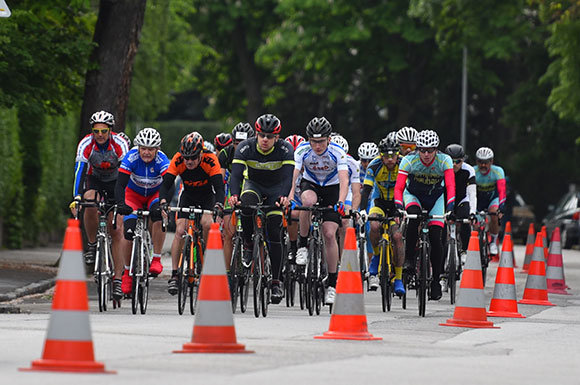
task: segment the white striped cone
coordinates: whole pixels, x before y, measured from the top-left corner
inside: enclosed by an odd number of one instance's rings
[[[534,252],[530,263],[529,272],[526,282],[523,298],[517,303],[548,306],[556,306],[548,300],[547,285],[545,270],[545,261],[541,231],[539,232],[536,237]]]
[[[552,235],[549,252],[546,274],[548,293],[569,295],[570,294],[566,291],[567,287],[565,280],[560,234],[560,230],[557,226]]]

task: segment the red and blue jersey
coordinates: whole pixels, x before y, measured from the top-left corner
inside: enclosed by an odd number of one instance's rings
[[[123,159],[119,168],[119,172],[130,175],[130,178],[127,187],[142,196],[150,196],[158,192],[163,181],[163,176],[168,170],[170,162],[167,156],[160,150],[158,151],[155,159],[149,163],[145,163],[140,157],[138,147],[133,147]]]

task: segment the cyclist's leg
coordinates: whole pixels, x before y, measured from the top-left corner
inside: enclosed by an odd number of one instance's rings
[[[461,245],[461,250],[458,252],[462,253],[466,251],[468,246],[471,229],[469,224],[463,223],[457,223],[457,227]],[[461,219],[465,219],[469,217],[469,211],[470,207],[469,205],[469,201],[460,203],[460,205],[455,208],[455,213],[456,217]]]
[[[98,219],[99,215],[96,207],[85,207],[83,210],[83,223],[88,242],[92,244],[96,243],[96,235],[98,224]],[[98,194],[96,189],[91,189],[86,191],[83,195],[83,200],[92,200],[96,202],[99,198],[99,194]]]
[[[415,269],[416,254],[415,256],[418,236],[419,220],[415,219],[411,219],[407,221],[405,237],[406,240],[405,245],[405,260],[404,265],[406,269],[413,270]],[[409,214],[421,214],[422,208],[421,204],[417,198],[406,190],[404,192],[404,200],[406,207],[406,212]]]
[[[300,265],[305,265],[307,262],[307,254],[308,236],[311,223],[311,213],[306,211],[300,211],[299,216],[299,225],[298,248],[296,256],[296,263]],[[302,206],[307,207],[313,206],[318,200],[318,191],[317,186],[303,179],[301,183],[301,196]]]
[[[497,241],[499,230],[499,220],[498,215],[490,215],[489,226],[489,231],[492,238],[492,243],[497,246]],[[488,207],[488,213],[497,213],[499,206],[499,198],[495,197],[491,202]],[[491,254],[498,254],[496,252]]]
[[[171,248],[172,264],[172,276],[176,275],[178,267],[179,259],[183,247],[184,241],[183,236],[187,223],[187,219],[182,217],[181,215],[188,215],[186,214],[180,213],[176,221],[176,229],[174,238],[172,242]]]
[[[382,224],[379,222],[373,221],[369,221],[369,239],[373,251],[373,255],[369,264],[369,290],[376,290],[379,286],[378,271],[380,259],[378,245],[381,238],[381,234],[380,232]],[[379,201],[377,198],[375,204],[369,212],[369,217],[385,216],[385,214]]]
[[[233,245],[232,241],[235,231],[235,227],[232,223],[232,217],[229,213],[228,215],[224,215],[223,220],[223,245],[224,261],[226,266],[226,270],[229,271],[231,259],[231,256],[233,252]]]
[[[149,196],[148,209],[150,212],[150,219],[152,223],[151,228],[151,232],[153,247],[153,256],[150,267],[150,273],[157,275],[161,273],[163,269],[161,262],[161,256],[166,234],[162,229],[162,216],[159,207],[159,202],[158,193],[157,193],[150,197]]]
[[[328,270],[328,282],[330,287],[335,288],[337,279],[337,272],[339,257],[339,250],[336,236],[341,220],[340,215],[336,212],[325,212],[323,215],[323,221],[322,228],[325,244],[326,259]],[[320,202],[323,207],[335,205],[338,201],[339,193],[339,185],[320,187]]]
[[[248,268],[251,263],[252,259],[253,245],[252,236],[254,232],[253,214],[253,210],[242,209],[241,222],[243,230],[244,245],[243,262]],[[249,180],[245,180],[242,192],[240,196],[240,200],[243,205],[255,205],[261,201],[261,192],[258,186],[253,183]]]
[[[430,256],[432,270],[431,295],[431,299],[436,300],[441,299],[441,286],[439,281],[443,266],[442,259],[443,250],[441,236],[444,223],[441,219],[431,219],[428,224],[429,228]],[[429,214],[434,215],[444,215],[444,196],[442,193],[429,210]]]

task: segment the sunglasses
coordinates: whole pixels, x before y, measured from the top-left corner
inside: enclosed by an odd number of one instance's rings
[[[455,159],[452,161],[456,164],[460,164],[463,160],[464,159]]]
[[[326,138],[322,138],[324,139],[309,139],[309,142],[312,144],[322,144],[327,142],[329,140]]]
[[[394,152],[390,151],[390,152],[381,153],[381,156],[384,157],[389,158],[387,159],[396,158],[398,156],[398,152]]]
[[[95,134],[105,134],[109,132],[109,128],[99,129],[97,129],[93,128],[92,131]]]
[[[489,160],[485,161],[477,160],[477,164],[482,165],[487,165],[491,163]]]
[[[419,152],[424,153],[432,153],[436,151],[438,149],[434,148],[418,148]]]
[[[200,156],[198,155],[195,155],[191,156],[182,156],[184,160],[188,161],[191,160],[195,160]]]
[[[258,136],[261,138],[266,138],[270,140],[274,139],[276,136],[276,134],[262,133],[258,133]]]
[[[401,148],[415,150],[416,146],[416,144],[412,144],[402,143],[400,145]]]

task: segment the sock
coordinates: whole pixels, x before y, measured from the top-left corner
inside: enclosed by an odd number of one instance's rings
[[[177,275],[177,270],[172,270],[172,277]]]
[[[338,273],[328,273],[328,278],[329,286],[336,287]]]
[[[290,241],[290,251],[294,252],[294,254],[297,250],[298,246],[298,241],[296,240],[292,240],[294,241]]]
[[[131,266],[125,265],[124,267],[126,271],[129,271],[130,267]]]
[[[403,268],[401,267],[395,267],[395,279],[401,280],[402,278],[402,274]]]
[[[161,256],[161,254],[159,254],[153,253],[153,258],[160,258]]]
[[[301,248],[302,247],[307,247],[308,241],[308,236],[304,237],[300,235],[299,238],[298,242],[298,246]]]
[[[375,277],[378,273],[379,261],[379,257],[378,255],[374,255],[371,260],[371,262],[369,266],[369,274],[371,275],[375,275]]]

